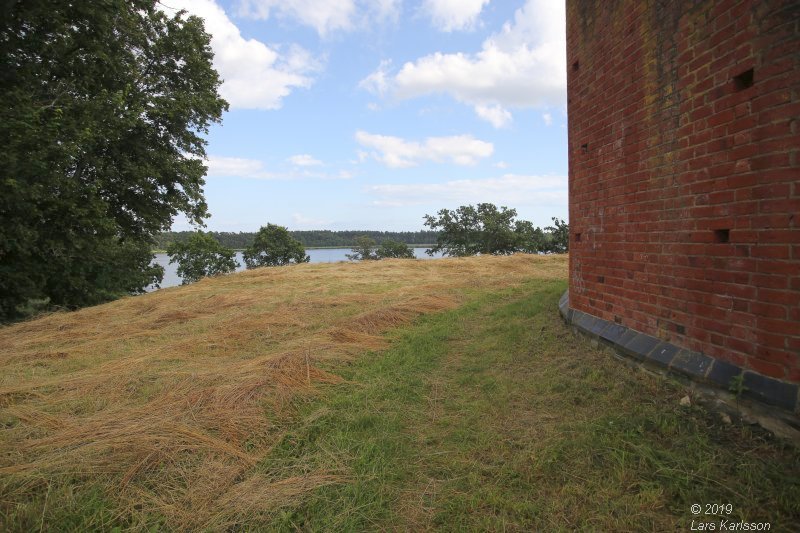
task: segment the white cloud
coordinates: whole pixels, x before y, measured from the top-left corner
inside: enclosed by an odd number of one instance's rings
[[[263,163],[258,160],[242,158],[214,156],[210,156],[206,162],[208,167],[208,177],[234,177],[254,179],[282,179],[282,175],[265,171]]]
[[[459,205],[487,202],[509,206],[567,206],[567,176],[532,176],[507,174],[500,177],[487,179],[455,180],[442,183],[422,184],[384,184],[367,187],[367,192],[376,197],[374,204],[394,207],[427,204],[446,205]]]
[[[324,36],[332,31],[350,29],[352,25],[352,19],[355,13],[355,0],[241,0],[238,5],[238,14],[245,17],[264,20],[268,19],[273,13],[282,18],[292,18],[303,24],[314,28],[319,34]]]
[[[184,9],[190,14],[204,18],[206,31],[211,35],[211,46],[214,52],[214,66],[224,81],[219,92],[230,104],[232,108],[257,109],[277,109],[281,107],[283,98],[289,95],[293,89],[310,87],[313,81],[309,75],[320,69],[319,62],[302,48],[293,44],[285,49],[271,48],[256,39],[244,39],[237,27],[214,0],[172,0],[161,8],[171,13],[175,10]]]
[[[369,152],[362,150],[357,150],[357,160],[352,160],[351,163],[354,164],[359,164],[365,162],[369,157]]]
[[[504,169],[508,168],[508,164],[504,161],[501,161],[496,163],[493,165],[497,168]]]
[[[424,161],[444,162],[449,161],[458,165],[475,165],[479,159],[491,156],[494,150],[494,144],[476,139],[470,135],[464,135],[444,137],[429,137],[423,142],[409,141],[398,137],[372,134],[359,130],[356,134],[356,140],[363,146],[374,150],[371,155],[377,160],[392,168],[402,168],[416,166]]]
[[[431,18],[434,25],[442,31],[449,32],[456,30],[467,30],[473,28],[483,8],[491,0],[425,0],[422,5],[422,10]]]
[[[387,79],[387,75],[391,64],[391,60],[381,60],[379,67],[375,71],[359,82],[359,87],[382,96],[384,95],[389,87],[389,82]]]
[[[260,160],[244,158],[214,156],[210,156],[206,162],[209,169],[207,175],[211,178],[238,178],[268,180],[292,180],[301,179],[342,180],[353,179],[353,174],[349,171],[343,170],[333,173],[309,171],[308,167],[323,164],[305,153],[286,159],[297,167],[287,172],[271,172],[266,169],[264,163]]]
[[[542,114],[543,122],[544,120],[545,125],[549,126],[552,125],[552,114],[548,112],[546,112]]]
[[[382,22],[387,21],[396,22],[399,18],[402,2],[402,0],[364,0],[362,4],[366,5],[366,14],[362,18],[365,22],[372,21]]]
[[[322,162],[314,158],[308,154],[300,154],[289,157],[287,160],[294,165],[303,167],[314,166],[319,166],[323,164]]]
[[[512,120],[512,116],[509,111],[498,105],[492,105],[488,106],[484,105],[476,105],[475,108],[476,114],[481,118],[491,123],[496,128],[501,128],[509,124]]]
[[[351,179],[355,176],[352,172],[345,170],[340,170],[335,176],[336,179],[340,179],[345,180]]]
[[[274,15],[278,18],[291,19],[316,30],[319,35],[324,37],[336,31],[349,31],[370,21],[396,21],[399,15],[401,0],[238,0],[238,14],[244,17],[265,20]]]
[[[564,2],[549,0],[527,0],[524,6],[515,13],[514,20],[505,24],[501,30],[484,41],[481,50],[474,54],[437,52],[406,63],[394,74],[388,71],[388,65],[384,62],[362,82],[361,86],[379,94],[389,94],[404,99],[439,93],[449,94],[457,100],[473,106],[478,116],[496,125],[505,125],[503,117],[509,108],[544,108],[564,105],[566,100],[566,47]],[[374,77],[380,79],[383,85],[367,82]]]

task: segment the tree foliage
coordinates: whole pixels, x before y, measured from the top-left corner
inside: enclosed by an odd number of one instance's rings
[[[289,231],[290,236],[298,240],[306,247],[353,247],[358,237],[365,235],[369,237],[379,244],[387,240],[391,240],[415,246],[430,245],[436,241],[437,233],[432,231],[400,232],[365,230],[303,230],[301,231]],[[225,246],[235,249],[243,249],[252,245],[256,232],[209,232],[217,240]],[[193,232],[189,231],[175,232],[169,231],[157,235],[156,249],[164,250],[172,242],[179,242],[187,240]]]
[[[455,210],[441,209],[436,216],[425,215],[425,225],[438,232],[437,244],[426,252],[431,255],[437,252],[450,256],[466,256],[482,254],[493,255],[508,255],[516,252],[535,253],[563,253],[568,251],[569,226],[564,221],[553,218],[555,227],[549,226],[543,230],[524,220],[516,220],[517,210],[504,207],[498,208],[492,203],[482,203],[475,206],[461,206]]]
[[[351,250],[352,254],[345,254],[348,259],[352,261],[375,260],[379,259],[375,250],[376,244],[375,240],[366,235],[363,235],[356,238],[356,244]]]
[[[569,250],[569,225],[564,221],[554,217],[552,219],[555,226],[549,226],[545,228],[546,233],[549,237],[546,242],[543,251],[551,253],[567,253]]]
[[[261,227],[259,231],[255,236],[253,244],[244,250],[243,257],[248,269],[258,268],[264,266],[279,266],[298,263],[309,262],[310,259],[301,243],[289,235],[288,230],[284,227],[269,223],[266,227]]]
[[[397,258],[408,258],[412,259],[415,258],[414,252],[407,244],[391,240],[387,240],[382,242],[375,253],[378,259]]]
[[[209,234],[197,230],[186,242],[172,243],[167,249],[167,253],[170,257],[170,263],[178,263],[177,274],[183,279],[182,284],[191,283],[208,276],[212,276],[234,272],[239,265],[235,258],[235,252],[223,246]]]
[[[507,255],[516,251],[518,239],[513,226],[517,211],[505,207],[497,208],[494,204],[482,203],[475,206],[462,206],[454,210],[443,209],[438,212],[438,217],[425,215],[425,225],[440,232],[436,246],[427,252],[431,254],[440,251],[445,255],[454,256],[468,256],[480,254]]]
[[[30,300],[49,300],[51,304],[70,308],[104,301],[126,293],[142,291],[148,284],[161,279],[161,270],[149,266],[154,235],[169,228],[174,216],[181,211],[196,224],[209,214],[203,197],[205,141],[202,136],[212,121],[217,123],[228,104],[217,95],[221,80],[212,67],[212,52],[201,19],[180,13],[169,17],[157,8],[156,0],[111,0],[93,1],[6,1],[0,37],[0,137],[3,144],[0,159],[0,320],[15,318]]]
[[[356,239],[356,244],[351,250],[353,253],[345,255],[350,260],[356,261],[367,260],[377,260],[391,258],[414,258],[414,252],[407,244],[391,240],[385,240],[378,245],[373,239],[366,235],[362,235]]]

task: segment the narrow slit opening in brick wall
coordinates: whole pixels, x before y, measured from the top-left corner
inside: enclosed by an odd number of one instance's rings
[[[755,69],[751,68],[743,72],[733,78],[736,90],[740,91],[750,87],[754,84],[754,70]]]

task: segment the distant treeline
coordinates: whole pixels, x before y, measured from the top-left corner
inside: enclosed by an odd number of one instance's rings
[[[333,231],[329,230],[313,230],[311,231],[289,231],[290,235],[302,243],[306,247],[352,247],[356,245],[356,239],[361,236],[367,236],[379,244],[387,240],[391,240],[411,245],[430,245],[437,242],[438,231],[396,232],[360,230]],[[252,245],[255,232],[213,232],[207,232],[214,237],[221,245],[234,249],[243,249]],[[156,239],[156,248],[163,250],[172,242],[184,242],[192,232],[188,231],[179,232],[163,232]]]

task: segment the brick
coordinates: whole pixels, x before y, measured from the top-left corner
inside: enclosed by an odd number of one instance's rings
[[[748,360],[749,367],[755,371],[762,375],[780,379],[785,376],[785,367],[779,364],[768,362],[756,357],[750,357]]]
[[[785,259],[791,259],[791,248],[787,245],[759,245],[751,247],[751,256],[758,258]]]
[[[759,317],[757,320],[757,328],[767,332],[786,335],[797,335],[800,331],[800,324],[783,319],[779,319]]]
[[[709,363],[708,380],[722,387],[744,367],[760,399],[788,407],[792,391],[777,396],[761,386],[800,382],[800,205],[800,99],[797,52],[800,48],[800,26],[784,13],[785,0],[706,0],[659,3],[664,16],[658,26],[651,25],[652,1],[624,3],[626,9],[612,8],[610,3],[568,1],[568,65],[580,58],[580,70],[569,72],[570,221],[585,237],[571,249],[571,284],[580,284],[581,296],[570,300],[571,307],[607,320],[585,319],[587,330],[604,341],[638,348],[638,357],[656,357],[659,350],[676,371],[688,372],[692,353],[717,359]],[[753,67],[753,86],[736,82],[736,77]],[[612,323],[615,316],[622,318],[624,326]],[[582,153],[581,144],[589,143],[588,153]],[[669,343],[658,339],[669,334]]]
[[[786,320],[787,318],[787,309],[785,306],[761,302],[752,302],[750,306],[750,310],[755,316],[762,317]]]

